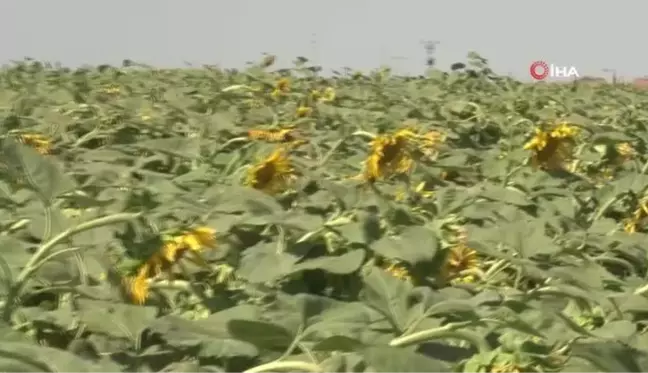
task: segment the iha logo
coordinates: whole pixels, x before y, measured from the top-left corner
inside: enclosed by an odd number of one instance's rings
[[[560,66],[552,64],[548,64],[543,61],[534,61],[530,66],[529,70],[531,77],[535,80],[543,80],[548,77],[557,78],[570,78],[574,77],[579,78],[580,76],[577,70],[574,66]]]

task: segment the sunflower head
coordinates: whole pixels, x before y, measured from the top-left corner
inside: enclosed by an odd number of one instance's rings
[[[477,252],[468,246],[466,233],[464,229],[460,229],[457,236],[454,245],[448,249],[441,271],[441,279],[445,282],[456,283],[458,282],[465,283],[475,282],[475,276],[465,272],[479,268],[480,264]]]
[[[283,148],[278,148],[269,156],[250,168],[247,177],[245,184],[255,189],[263,191],[269,194],[276,194],[282,192],[287,188],[289,184],[294,178],[294,170],[286,150]]]
[[[102,92],[107,94],[114,95],[118,94],[121,92],[121,88],[119,86],[115,85],[108,85],[102,89]]]
[[[273,142],[285,143],[295,141],[297,132],[294,128],[285,128],[283,129],[253,129],[248,131],[248,138],[251,140]]]
[[[575,138],[579,132],[578,128],[562,122],[561,124],[550,130],[545,130],[538,128],[535,129],[535,134],[524,146],[524,150],[529,150],[533,152],[531,160],[534,166],[552,170],[563,169],[565,164],[572,156]]]
[[[266,68],[271,66],[275,63],[276,59],[276,56],[274,55],[265,55],[261,61],[260,65],[262,68]]]
[[[319,95],[318,100],[321,102],[332,102],[336,99],[336,94],[335,89],[331,87],[328,87],[323,90],[323,92]]]
[[[175,262],[177,257],[182,250],[184,250],[182,239],[182,237],[173,237],[165,241],[160,251],[161,256],[168,262],[171,263]]]
[[[275,88],[280,91],[284,93],[286,93],[290,91],[290,80],[287,78],[286,77],[279,79],[276,83]]]
[[[299,106],[296,110],[296,111],[295,115],[299,118],[307,117],[313,114],[313,110],[311,107],[305,106]]]
[[[287,95],[290,91],[290,86],[291,84],[289,79],[285,77],[280,79],[275,83],[275,87],[272,92],[271,96],[274,98],[278,98],[278,97]]]
[[[488,372],[495,373],[519,373],[524,371],[528,371],[521,367],[516,364],[511,362],[506,362],[508,363],[496,363],[492,364],[488,370]]]
[[[384,179],[396,174],[404,174],[410,171],[413,164],[413,160],[409,151],[408,146],[413,136],[412,132],[408,130],[402,130],[392,134],[380,135],[373,139],[370,145],[371,149],[370,154],[365,161],[364,179],[369,182],[373,182],[377,180]]]
[[[133,276],[127,276],[122,279],[122,285],[134,304],[140,305],[144,304],[149,295],[149,287],[148,279],[155,276],[159,269],[157,261],[147,261],[141,265]]]
[[[641,228],[648,217],[648,197],[644,197],[638,202],[637,206],[630,217],[624,219],[624,231],[631,234],[636,232],[638,228]]]
[[[636,151],[630,143],[626,142],[622,142],[615,145],[614,149],[618,158],[621,163],[633,159],[637,155]]]
[[[182,241],[186,248],[192,251],[200,251],[205,247],[210,248],[214,248],[216,244],[215,237],[215,229],[208,227],[202,226],[194,229],[190,231],[185,232],[182,236]]]
[[[405,281],[411,281],[412,277],[409,271],[406,266],[401,263],[397,261],[387,261],[382,266],[383,270],[392,276],[400,280]]]
[[[18,141],[26,145],[31,147],[36,150],[39,154],[44,155],[51,153],[51,141],[46,137],[42,135],[38,134],[22,134],[17,136]]]

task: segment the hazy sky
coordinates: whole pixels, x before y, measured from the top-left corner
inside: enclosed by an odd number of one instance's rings
[[[126,59],[162,66],[182,66],[185,61],[195,64],[216,64],[226,67],[241,67],[246,61],[259,59],[263,51],[279,55],[278,64],[287,67],[296,56],[306,56],[329,70],[345,66],[361,69],[371,69],[383,64],[391,65],[397,72],[421,73],[426,56],[423,41],[438,40],[436,55],[439,66],[444,68],[457,61],[464,61],[467,53],[472,50],[489,59],[494,70],[527,79],[530,64],[536,60],[576,67],[581,75],[611,75],[601,72],[605,68],[616,69],[621,77],[648,76],[648,53],[643,42],[648,2],[637,0],[614,1],[556,0],[527,1],[515,0],[333,0],[323,1],[301,0],[106,0],[1,0],[0,7],[3,20],[0,24],[0,63],[28,57],[70,65],[110,63],[116,64]]]

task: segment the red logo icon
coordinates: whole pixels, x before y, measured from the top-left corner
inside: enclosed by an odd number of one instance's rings
[[[536,80],[542,80],[546,78],[549,74],[550,70],[549,65],[543,61],[534,61],[530,66],[530,67],[529,71],[532,78]]]

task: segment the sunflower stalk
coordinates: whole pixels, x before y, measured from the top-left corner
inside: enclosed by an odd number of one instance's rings
[[[324,370],[316,364],[298,361],[286,361],[282,362],[273,362],[262,364],[247,370],[243,372],[245,373],[277,372],[323,372]]]
[[[486,342],[466,333],[462,333],[459,329],[474,324],[474,321],[466,321],[462,322],[449,323],[440,327],[428,329],[403,336],[395,338],[389,342],[389,346],[396,347],[404,347],[417,344],[436,339],[443,338],[455,338],[465,340],[473,345],[481,351],[489,351],[490,349],[486,343]]]
[[[19,273],[8,294],[2,316],[3,320],[9,324],[16,300],[19,297],[24,287],[31,276],[44,264],[43,259],[47,257],[53,248],[74,235],[103,226],[115,224],[132,220],[140,217],[143,213],[120,213],[91,220],[68,229],[60,233],[40,246],[30,259],[21,272]]]

